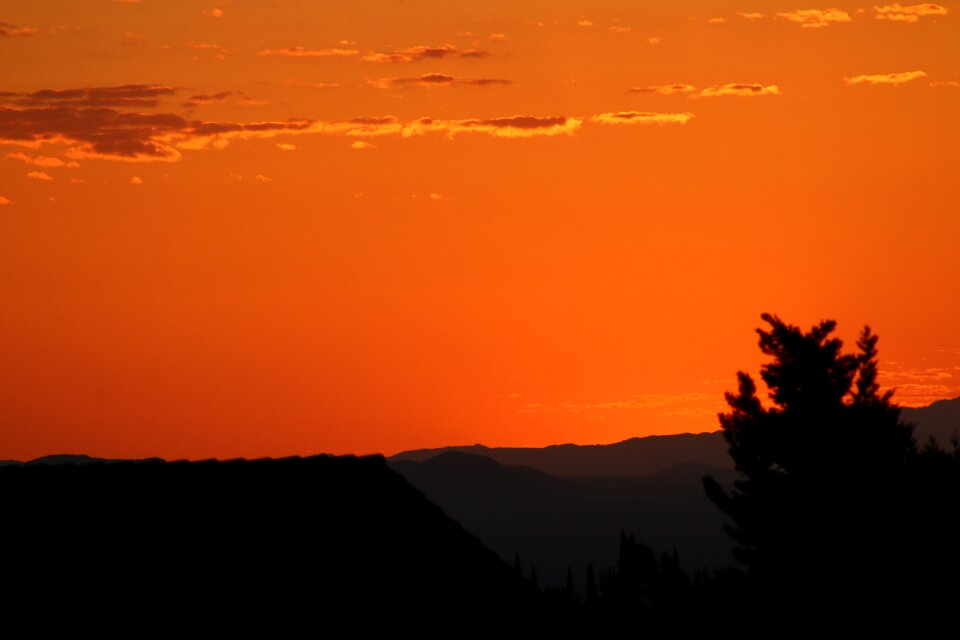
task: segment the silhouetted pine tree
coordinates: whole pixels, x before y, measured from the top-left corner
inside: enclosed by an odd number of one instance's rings
[[[911,426],[900,421],[900,409],[891,402],[891,393],[878,393],[876,336],[865,326],[858,342],[859,354],[842,354],[842,341],[831,337],[836,322],[825,320],[806,333],[770,314],[763,315],[771,330],[758,329],[760,349],[774,360],[762,366],[761,373],[773,405],[766,409],[757,396],[754,380],[745,372],[738,372],[739,392],[725,394],[731,411],[719,417],[739,478],[729,493],[710,477],[705,478],[706,493],[734,522],[727,530],[736,542],[735,557],[745,564],[758,593],[773,608],[801,609],[811,602],[848,608],[857,601],[877,603],[880,555],[894,575],[902,575],[909,558],[903,551],[902,526],[897,519],[904,514],[906,465],[917,453]]]

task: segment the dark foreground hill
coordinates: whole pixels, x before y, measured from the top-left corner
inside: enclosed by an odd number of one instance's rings
[[[430,632],[453,637],[477,635],[516,621],[529,604],[531,592],[509,567],[386,465],[382,457],[317,457],[280,460],[37,465],[0,467],[0,492],[2,496],[0,618],[7,629],[26,622],[38,638],[65,629],[92,631],[96,636],[159,637],[249,637],[322,636],[330,630]]]
[[[483,456],[494,459],[502,465],[531,467],[557,477],[608,476],[649,476],[681,464],[696,464],[711,467],[732,467],[727,450],[728,446],[720,432],[710,433],[639,437],[608,445],[577,445],[571,444],[553,445],[542,448],[524,448],[488,447],[481,445],[447,447],[438,449],[425,449],[402,452],[390,458],[391,461],[406,461],[421,462],[446,452],[457,452]]]
[[[592,563],[597,571],[617,564],[619,532],[631,534],[658,552],[678,551],[681,561],[689,570],[732,564],[729,539],[722,529],[723,515],[705,496],[701,478],[709,472],[725,485],[732,481],[734,471],[720,467],[709,467],[693,463],[676,466],[647,477],[605,477],[557,478],[531,467],[505,466],[487,457],[449,451],[421,463],[394,459],[390,465],[507,562],[519,554],[525,573],[535,564],[541,585],[564,586],[568,567],[572,570],[575,589],[584,590],[587,566]]]

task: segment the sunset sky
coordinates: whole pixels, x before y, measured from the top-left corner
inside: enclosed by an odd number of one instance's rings
[[[960,395],[960,4],[818,4],[728,1],[284,0],[6,0],[0,17],[0,459],[70,452],[112,457],[189,458],[368,452],[475,443],[506,446],[612,442],[641,435],[712,431],[738,368],[756,373],[762,361],[755,331],[765,310],[803,327],[833,317],[849,349],[865,322],[879,334],[882,380],[906,406]]]

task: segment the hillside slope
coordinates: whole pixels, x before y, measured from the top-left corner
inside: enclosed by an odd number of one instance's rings
[[[726,485],[733,479],[732,470],[695,464],[679,465],[648,477],[608,477],[558,478],[528,467],[504,466],[491,458],[449,451],[423,462],[393,461],[390,465],[509,563],[518,553],[527,574],[534,564],[542,584],[563,586],[568,566],[572,569],[577,587],[583,589],[587,564],[593,564],[596,570],[616,565],[620,531],[625,531],[659,552],[678,550],[683,564],[689,569],[730,564],[730,543],[723,530],[723,516],[705,495],[701,478],[709,472]]]
[[[0,540],[4,578],[0,587],[0,609],[6,625],[24,621],[39,629],[58,624],[98,630],[98,635],[248,637],[279,637],[356,626],[380,631],[417,630],[426,619],[456,635],[494,628],[515,613],[529,594],[511,569],[377,457],[318,457],[275,460],[10,466],[0,469],[0,490],[4,506]]]

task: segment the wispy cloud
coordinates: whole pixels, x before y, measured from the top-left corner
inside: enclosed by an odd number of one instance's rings
[[[223,102],[232,96],[237,95],[237,92],[229,91],[226,91],[213,94],[202,94],[192,96],[182,105],[186,107],[196,107],[213,103]]]
[[[135,112],[124,112],[113,108],[57,107],[25,108],[0,106],[0,144],[10,144],[34,148],[51,144],[61,144],[67,147],[66,156],[72,159],[101,158],[124,160],[176,160],[181,156],[174,147],[164,141],[164,136],[188,130],[191,125],[186,119],[174,114],[147,114]]]
[[[8,205],[12,203],[12,201],[5,197],[1,196],[0,197],[0,206],[4,206]]]
[[[791,11],[772,13],[765,13],[756,11],[740,12],[736,14],[741,19],[753,22],[764,20],[777,20],[795,23],[804,28],[822,28],[835,24],[853,22],[849,12],[835,8],[825,9],[802,9]],[[707,21],[719,25],[727,21],[724,17],[716,17]]]
[[[131,48],[145,48],[149,43],[148,38],[140,34],[128,31],[123,33],[121,37],[121,42],[123,46]]]
[[[667,113],[627,111],[621,112],[604,113],[596,115],[591,118],[592,121],[603,124],[623,124],[646,125],[653,124],[657,125],[670,124],[685,124],[695,116],[691,113]]]
[[[406,125],[394,116],[378,116],[374,117],[358,117],[346,121],[332,122],[317,122],[312,126],[316,132],[332,135],[341,135],[361,137],[374,137],[392,135],[410,135],[404,133]]]
[[[644,87],[635,87],[630,89],[630,93],[642,93],[663,95],[684,94],[688,94],[696,92],[696,87],[686,84],[676,83],[669,85],[650,86]]]
[[[430,133],[441,133],[451,137],[461,133],[484,133],[495,137],[514,138],[523,138],[543,136],[570,135],[580,128],[582,119],[561,116],[543,117],[518,115],[500,118],[455,120],[438,120],[423,118],[408,125],[408,130],[411,134]]]
[[[483,87],[488,86],[503,86],[512,84],[512,80],[493,78],[478,78],[472,79],[466,78],[468,79],[457,79],[457,83],[466,85]]]
[[[5,155],[6,159],[19,161],[28,165],[49,168],[57,168],[66,167],[75,168],[81,166],[76,161],[64,161],[56,157],[42,156],[33,157],[21,152],[10,152]]]
[[[462,49],[450,44],[440,46],[425,46],[421,45],[385,52],[371,52],[363,56],[362,60],[370,62],[387,63],[407,63],[448,58],[475,59],[488,56],[489,52],[480,48]]]
[[[907,72],[867,75],[860,75],[853,77],[845,77],[844,79],[847,84],[898,85],[928,76],[925,72],[917,70]]]
[[[893,363],[887,363],[887,367],[881,371],[878,381],[882,387],[895,389],[894,399],[900,404],[906,406],[924,406],[939,400],[957,397],[960,393],[960,367],[911,367]]]
[[[387,89],[395,87],[410,86],[429,88],[448,87],[460,85],[482,87],[488,86],[507,85],[511,84],[511,80],[492,78],[480,78],[474,79],[457,77],[445,74],[435,73],[430,73],[415,77],[404,77],[386,78],[370,81],[370,85],[383,89]]]
[[[190,122],[181,130],[164,135],[160,139],[163,143],[175,145],[176,148],[186,150],[197,150],[211,148],[225,149],[232,140],[263,140],[275,138],[282,135],[300,135],[318,132],[319,122],[312,120],[291,120],[284,121],[270,121],[245,123],[233,122]]]
[[[404,121],[392,116],[361,117],[339,121],[304,119],[245,122],[217,121],[205,122],[174,113],[147,113],[129,108],[144,105],[153,106],[158,98],[171,90],[166,87],[129,85],[125,87],[109,87],[72,90],[46,90],[29,94],[6,93],[0,96],[0,143],[36,149],[60,146],[65,161],[47,154],[10,153],[8,158],[41,167],[73,166],[76,160],[85,158],[132,162],[171,162],[180,160],[183,152],[226,148],[234,140],[266,140],[284,136],[314,135],[341,136],[357,139],[391,136],[443,135],[451,138],[467,134],[486,135],[498,138],[526,138],[573,135],[585,122],[601,124],[685,124],[693,114],[628,111],[578,117],[522,115],[491,118],[437,119],[427,117]],[[230,92],[219,94],[199,94],[193,98],[222,99]],[[282,150],[293,150],[294,145],[278,140],[275,145]],[[88,106],[105,102],[119,106]],[[482,85],[488,81],[481,79],[468,82]],[[25,99],[32,106],[23,106]],[[363,149],[368,145],[353,145]]]
[[[798,10],[790,12],[781,12],[776,14],[777,19],[785,20],[796,23],[805,28],[821,28],[829,26],[832,24],[853,22],[850,16],[846,11],[835,8],[827,9],[812,9]]]
[[[0,93],[0,144],[10,144],[33,148],[51,144],[67,145],[66,156],[72,160],[88,158],[134,161],[175,161],[181,157],[177,147],[190,148],[190,143],[213,135],[234,131],[246,132],[252,137],[271,131],[303,128],[309,125],[302,121],[243,123],[208,123],[193,121],[175,113],[145,113],[134,109],[156,107],[160,98],[176,92],[173,88],[160,85],[124,85],[116,87],[99,87],[63,90],[43,90],[30,93]]]
[[[351,57],[359,55],[359,51],[354,49],[334,48],[310,49],[300,46],[277,49],[264,49],[258,52],[259,56],[302,58],[346,57]]]
[[[429,118],[421,118],[404,123],[392,116],[368,118],[357,118],[342,122],[318,123],[314,126],[317,132],[332,135],[342,135],[358,137],[374,137],[394,135],[405,137],[429,134],[445,135],[452,138],[460,134],[478,133],[503,138],[523,138],[543,136],[566,135],[574,133],[582,124],[582,119],[562,116],[543,117],[518,115],[498,118],[448,120]]]
[[[517,409],[518,413],[561,412],[584,413],[593,414],[597,417],[615,412],[654,411],[660,415],[671,416],[688,416],[701,417],[714,416],[724,407],[722,395],[717,393],[688,392],[690,393],[648,393],[634,394],[624,398],[581,402],[561,402],[557,403],[535,402],[526,402]]]
[[[747,84],[740,84],[735,83],[724,85],[709,87],[702,90],[698,95],[701,97],[716,97],[727,96],[746,97],[772,95],[779,95],[780,91],[777,85]]]
[[[225,91],[212,94],[201,94],[192,96],[180,106],[188,108],[195,108],[207,105],[228,102],[228,101],[243,105],[252,106],[267,104],[264,100],[250,98],[242,92],[236,91]]]
[[[15,25],[1,21],[0,22],[0,37],[27,37],[35,35],[39,31],[37,28],[29,27],[19,27]]]
[[[91,158],[136,162],[178,161],[183,151],[226,147],[235,139],[266,139],[289,135],[340,135],[359,138],[395,135],[406,137],[427,134],[455,135],[469,133],[516,138],[570,134],[580,127],[581,120],[567,117],[512,116],[503,118],[448,120],[423,118],[403,123],[393,116],[361,118],[337,122],[298,120],[242,123],[234,122],[204,122],[190,121],[176,114],[145,114],[106,108],[93,109],[60,107],[43,109],[0,107],[0,144],[12,144],[35,148],[53,144],[65,145],[67,157],[73,159]]]
[[[912,5],[902,5],[898,3],[881,6],[874,6],[875,18],[878,20],[882,20],[907,23],[918,23],[921,17],[945,15],[948,13],[948,9],[942,5],[927,3]]]
[[[55,179],[45,172],[39,171],[32,171],[25,174],[30,178],[37,180],[44,181],[51,181]]]
[[[294,79],[290,79],[285,82],[288,86],[293,86],[317,89],[325,89],[340,88],[342,84],[331,82],[307,82]]]
[[[172,95],[176,90],[172,87],[164,85],[130,84],[117,86],[58,90],[46,89],[28,93],[8,93],[0,94],[0,102],[20,106],[53,107],[134,107],[140,108],[156,107],[162,97]]]

